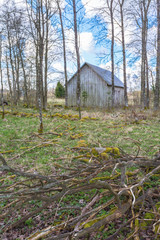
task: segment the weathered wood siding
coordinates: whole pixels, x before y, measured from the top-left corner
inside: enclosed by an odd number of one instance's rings
[[[91,68],[86,65],[81,69],[80,75],[81,85],[81,106],[86,107],[93,107],[106,108],[110,106],[111,106],[111,87],[108,87],[107,83],[96,74]],[[68,105],[71,106],[76,106],[76,94],[77,80],[77,76],[74,76],[68,84]],[[123,92],[123,88],[115,88],[116,96],[115,100],[116,104],[123,104],[123,96],[122,98]]]
[[[123,88],[115,87],[115,105],[122,105],[120,106],[124,105],[124,89]]]
[[[115,106],[119,106],[120,104],[120,106],[124,105],[124,89],[119,87],[115,87]],[[112,88],[110,85],[109,87],[109,92],[113,91],[112,90]],[[110,102],[110,107],[111,105],[111,100]]]

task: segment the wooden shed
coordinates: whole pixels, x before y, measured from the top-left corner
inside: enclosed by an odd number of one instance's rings
[[[84,63],[81,68],[80,72],[81,98],[81,106],[86,107],[93,107],[106,108],[111,106],[111,101],[112,83],[112,79],[111,72],[107,70],[101,68],[88,63]],[[76,72],[68,82],[68,106],[75,106],[77,105],[76,100],[77,78],[77,74]],[[115,91],[115,104],[116,106],[125,104],[124,103],[124,84],[115,76],[114,75]]]

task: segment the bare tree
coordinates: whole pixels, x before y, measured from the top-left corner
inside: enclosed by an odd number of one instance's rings
[[[139,4],[141,15],[142,27],[141,25],[142,42],[141,41],[142,46],[141,51],[142,51],[141,56],[141,105],[144,109],[146,106],[146,101],[147,103],[146,96],[146,90],[145,92],[146,86],[146,71],[148,71],[148,68],[146,68],[147,52],[147,39],[148,21],[148,12],[151,1],[152,0],[142,0],[144,1],[140,1]]]
[[[50,29],[52,28],[49,28],[50,20],[54,15],[56,11],[57,10],[51,11],[51,0],[34,0],[30,1],[26,0],[26,6],[28,14],[29,24],[30,25],[29,30],[29,34],[32,38],[35,49],[35,57],[36,79],[36,104],[38,108],[38,101],[39,103],[38,96],[38,88],[40,87],[40,92],[41,98],[42,108],[46,110],[47,106],[48,84],[48,73],[49,63],[48,65],[49,59],[48,61],[49,55],[49,46],[50,38],[49,40],[50,33]],[[39,83],[40,85],[39,87],[38,85]]]
[[[13,100],[14,104],[17,104],[17,100],[16,87],[16,83],[15,70],[13,61],[12,52],[11,36],[10,33],[9,21],[10,17],[9,13],[7,13],[6,16],[5,20],[6,24],[7,35],[8,45],[9,55],[10,63],[12,72],[12,76],[13,92]]]
[[[2,119],[4,119],[4,106],[3,91],[3,86],[2,71],[2,34],[0,31],[0,71],[1,85],[1,97],[2,111]]]
[[[49,39],[48,41],[49,29],[49,1],[47,0],[45,0],[45,6],[46,10],[45,17],[45,23],[44,21],[45,25],[45,59],[44,74],[44,100],[43,105],[44,103],[44,109],[47,109],[47,104],[48,88],[48,80],[47,82],[48,74],[48,43]]]
[[[41,30],[41,6],[42,2],[41,0],[37,0],[36,11],[36,20],[37,38],[36,50],[37,52],[37,81],[36,79],[38,90],[37,88],[38,93],[38,97],[39,111],[39,116],[40,122],[39,133],[42,133],[43,131],[43,126],[42,111],[43,93],[43,55],[44,45],[43,43],[44,31],[43,27]]]
[[[122,41],[123,58],[123,71],[124,87],[124,95],[125,107],[128,107],[128,101],[127,88],[127,84],[126,69],[126,49],[125,42],[124,27],[124,17],[123,8],[125,1],[126,0],[118,0],[120,8],[121,23],[121,27]]]
[[[76,55],[77,65],[77,105],[79,113],[79,119],[81,119],[81,94],[80,77],[80,54],[79,52],[78,37],[77,20],[77,13],[76,6],[76,2],[75,0],[71,0],[73,1],[73,10],[74,24],[74,28],[75,44]]]
[[[147,50],[146,53],[146,67],[145,72],[146,70],[146,91],[145,89],[146,95],[146,106],[149,110],[150,101],[150,97],[149,84],[149,72],[148,61]]]
[[[9,89],[11,99],[12,101],[12,88],[10,78],[9,68],[8,59],[7,52],[6,50],[5,58],[7,70],[7,77]]]
[[[63,55],[64,67],[65,83],[65,106],[68,107],[68,87],[67,83],[68,85],[67,69],[67,65],[66,50],[66,41],[64,29],[63,22],[61,7],[60,8],[59,0],[57,2],[58,12],[59,10],[59,15],[61,26],[62,37],[63,43]]]
[[[115,40],[114,31],[114,6],[113,7],[114,0],[107,0],[107,4],[109,11],[110,15],[111,27],[111,32],[112,36],[111,43],[111,68],[112,72],[111,70],[112,74],[112,98],[111,96],[112,102],[112,107],[114,107],[115,101],[115,90],[114,75],[114,44]]]
[[[6,58],[7,70],[8,86],[9,84],[10,94],[11,96],[14,104],[18,104],[17,103],[20,99],[20,87],[21,89],[20,83],[21,63],[21,58],[20,54],[21,52],[19,48],[21,40],[21,38],[20,38],[22,34],[24,29],[22,27],[22,15],[21,11],[17,9],[14,5],[9,5],[9,9],[5,3],[1,11],[1,20],[3,25],[5,40],[6,38],[5,44]],[[9,69],[11,69],[11,76],[12,84],[10,80]],[[8,62],[8,58],[9,56],[9,60]]]
[[[156,111],[159,107],[159,99],[160,83],[160,0],[157,0],[157,59],[156,74],[156,80],[155,89],[154,104],[154,108]]]
[[[148,79],[148,73],[147,58],[148,58],[147,54],[148,36],[148,32],[149,24],[148,26],[149,16],[150,12],[151,0],[135,0],[131,2],[129,6],[131,7],[127,9],[129,17],[130,18],[132,22],[132,26],[135,27],[135,31],[133,32],[134,36],[130,45],[134,46],[134,51],[136,52],[137,58],[141,57],[141,106],[142,108],[146,108],[149,103],[149,83],[147,83]]]
[[[19,81],[20,69],[20,60],[19,55],[17,50],[17,46],[16,43],[13,42],[13,36],[11,40],[12,44],[12,50],[13,56],[12,54],[12,59],[14,66],[15,75],[16,85],[16,101],[18,102],[20,99],[20,85]]]

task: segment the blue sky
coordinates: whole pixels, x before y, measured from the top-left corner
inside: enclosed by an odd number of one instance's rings
[[[110,53],[111,43],[111,30],[110,19],[102,14],[97,15],[96,8],[103,7],[107,4],[105,0],[98,1],[96,0],[81,0],[79,6],[82,6],[84,3],[84,10],[80,14],[80,18],[83,19],[82,23],[79,28],[80,30],[80,41],[81,63],[86,62],[111,70],[111,57]],[[126,17],[124,17],[125,29],[126,50],[127,62],[127,74],[132,81],[132,76],[137,75],[138,79],[140,76],[140,72],[141,60],[140,56],[141,50],[141,30],[137,26],[134,21],[134,19],[129,19]],[[156,13],[154,3],[152,0],[151,8],[149,12],[149,20],[148,41],[147,50],[149,63],[154,75],[155,71],[156,55],[156,49],[154,45],[156,38]],[[123,76],[122,47],[120,41],[116,38],[121,38],[121,34],[120,29],[116,21],[120,22],[120,18],[116,14],[115,27],[115,35],[116,35],[114,48],[115,50],[115,72],[118,77],[123,81]],[[69,12],[71,19],[72,17],[71,11]],[[127,4],[128,4],[130,0],[126,0]]]

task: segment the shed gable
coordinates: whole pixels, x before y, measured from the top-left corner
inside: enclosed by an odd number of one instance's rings
[[[112,90],[111,85],[109,85],[105,79],[96,70],[96,68],[94,68],[89,64],[85,63],[81,68],[80,73],[81,94],[81,106],[86,107],[95,107],[106,108],[110,106],[111,106],[111,92]],[[77,82],[77,73],[75,73],[68,83],[68,105],[71,106],[77,106],[76,98]],[[117,104],[123,104],[123,100],[124,90],[122,86],[118,87],[115,86],[116,97],[115,102]]]
[[[108,98],[108,93],[107,95],[108,88],[107,83],[101,79],[102,78],[98,76],[98,74],[93,71],[89,66],[86,65],[82,67],[80,72],[81,86],[81,105],[85,107],[85,106],[90,107],[102,107],[106,106]],[[77,75],[74,75],[71,80],[68,84],[68,95],[69,105],[72,106],[76,106],[76,93],[77,79]]]

